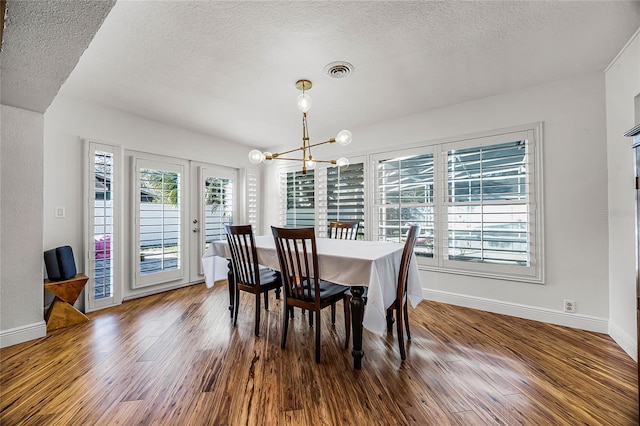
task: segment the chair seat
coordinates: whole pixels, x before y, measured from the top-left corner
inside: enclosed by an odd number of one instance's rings
[[[334,296],[338,295],[343,294],[348,290],[347,286],[336,284],[328,281],[322,280],[318,280],[320,288],[320,300],[324,301]],[[315,291],[315,283],[313,283],[311,288],[311,292],[314,293]],[[311,297],[309,298],[305,298],[305,300],[311,301],[315,298]],[[300,289],[300,287],[297,288]]]
[[[274,283],[275,282],[279,282],[280,278],[278,274],[274,271],[270,269],[266,268],[260,268],[260,284],[261,286],[270,285]]]

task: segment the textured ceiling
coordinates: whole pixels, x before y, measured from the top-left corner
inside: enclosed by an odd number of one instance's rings
[[[59,93],[82,98],[132,113],[251,146],[264,147],[300,142],[300,115],[295,106],[295,80],[309,78],[315,86],[308,92],[314,101],[308,116],[312,143],[332,137],[342,128],[353,129],[356,143],[358,127],[435,108],[604,69],[640,25],[640,2],[617,1],[401,2],[289,2],[119,1],[113,8]],[[324,66],[338,59],[352,63],[356,69],[350,78],[332,79],[323,74]],[[64,23],[80,33],[86,27],[79,16]],[[19,35],[37,46],[41,35],[37,33]],[[75,1],[57,1],[64,15]],[[85,23],[89,30],[96,23],[94,18]],[[60,65],[73,65],[75,61],[60,61]]]
[[[6,27],[3,37],[3,49],[0,55],[0,103],[7,105],[44,113],[75,66],[94,35],[115,3],[115,0],[95,2],[83,0],[65,1],[24,1],[9,0],[7,4]]]

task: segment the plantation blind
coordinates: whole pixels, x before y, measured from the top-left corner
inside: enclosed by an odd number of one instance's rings
[[[285,187],[286,197],[285,216],[284,225],[291,227],[314,227],[315,223],[315,179],[314,170],[308,170],[306,174],[301,171],[286,172]]]
[[[446,150],[447,174],[446,225],[446,238],[444,250],[445,259],[460,261],[489,263],[524,266],[530,266],[530,237],[529,220],[530,212],[528,171],[531,167],[524,139],[510,142],[456,149]]]
[[[391,156],[378,157],[375,161],[376,168],[375,201],[374,205],[377,225],[377,240],[384,241],[403,242],[406,233],[411,225],[416,224],[421,225],[421,232],[415,250],[417,256],[433,258],[434,252],[434,203],[435,199],[434,184],[434,156],[432,152],[413,155]]]
[[[364,163],[352,164],[345,168],[337,167],[331,167],[327,168],[327,203],[327,210],[326,214],[327,218],[327,223],[331,221],[356,220],[360,221],[360,227],[358,233],[358,239],[364,239],[365,197],[365,186]]]

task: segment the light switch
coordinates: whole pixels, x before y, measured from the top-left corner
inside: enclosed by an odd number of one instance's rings
[[[58,218],[65,218],[66,216],[66,210],[64,206],[57,206],[55,209],[55,217]]]

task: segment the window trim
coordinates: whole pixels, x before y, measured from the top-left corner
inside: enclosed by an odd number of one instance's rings
[[[370,187],[368,191],[374,196],[376,191],[377,161],[382,158],[391,155],[406,156],[424,154],[434,150],[434,165],[437,175],[435,189],[435,222],[434,237],[435,245],[433,258],[418,258],[418,263],[421,270],[540,284],[545,283],[544,270],[543,183],[542,171],[543,167],[542,137],[543,123],[539,122],[517,126],[418,143],[368,154],[369,176]],[[482,146],[477,143],[481,138],[483,146],[504,142],[506,137],[514,134],[526,134],[528,155],[533,155],[531,171],[529,170],[531,189],[527,204],[534,210],[529,213],[533,247],[530,253],[531,267],[522,267],[511,265],[466,262],[444,259],[443,251],[446,226],[445,201],[447,180],[446,175],[446,156],[452,145],[457,145],[456,148]],[[375,237],[374,228],[377,228],[377,219],[374,214],[376,207],[374,197],[372,202],[367,205],[371,219],[369,238]]]
[[[86,262],[86,270],[90,280],[89,284],[84,292],[84,305],[86,312],[91,312],[109,307],[116,306],[122,303],[122,261],[124,253],[122,240],[123,236],[122,225],[123,212],[122,207],[124,201],[123,188],[123,151],[120,145],[103,142],[92,139],[83,139],[84,156],[83,173],[83,180],[84,214],[85,224],[83,228],[84,240],[84,250]],[[94,277],[95,253],[94,228],[95,222],[95,202],[93,195],[94,168],[93,164],[96,151],[102,151],[111,152],[113,159],[113,176],[111,197],[113,214],[112,232],[115,240],[110,245],[112,272],[112,295],[98,300],[95,299]]]

